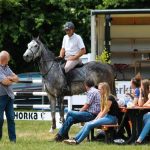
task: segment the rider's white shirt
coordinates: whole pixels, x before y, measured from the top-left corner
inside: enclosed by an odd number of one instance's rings
[[[81,37],[81,36],[75,33],[70,37],[67,35],[64,36],[62,44],[62,48],[66,49],[65,50],[65,57],[69,56],[74,55],[83,48],[85,48],[85,46]]]

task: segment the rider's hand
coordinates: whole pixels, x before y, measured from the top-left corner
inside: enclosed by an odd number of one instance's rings
[[[57,58],[56,56],[54,60],[57,61],[61,61],[63,58],[59,56]]]

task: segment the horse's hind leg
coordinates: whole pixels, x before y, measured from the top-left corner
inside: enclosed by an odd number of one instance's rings
[[[48,96],[50,103],[51,111],[52,123],[50,131],[52,134],[55,128],[56,130],[56,120],[55,116],[56,110],[56,101],[55,97],[52,96],[48,94]]]

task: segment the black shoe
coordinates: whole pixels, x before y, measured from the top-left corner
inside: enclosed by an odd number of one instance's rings
[[[54,139],[56,142],[62,142],[63,141],[63,137],[58,134],[57,133]]]
[[[58,134],[57,133],[54,139],[56,142],[62,142],[64,140],[69,139],[69,136],[68,135],[62,136]]]
[[[11,143],[16,143],[16,140],[10,140]]]
[[[69,139],[69,137],[67,133],[64,137],[64,140]]]
[[[142,143],[137,141],[135,141],[134,145],[142,145]]]

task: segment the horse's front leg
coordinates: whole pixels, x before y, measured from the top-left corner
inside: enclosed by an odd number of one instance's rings
[[[59,97],[57,98],[59,109],[60,119],[60,123],[63,123],[64,121],[64,102],[63,97]]]
[[[50,129],[50,133],[53,133],[54,131],[55,128],[56,130],[56,120],[55,116],[56,110],[56,101],[55,97],[52,96],[48,94],[48,96],[50,103],[51,110],[52,124]]]

